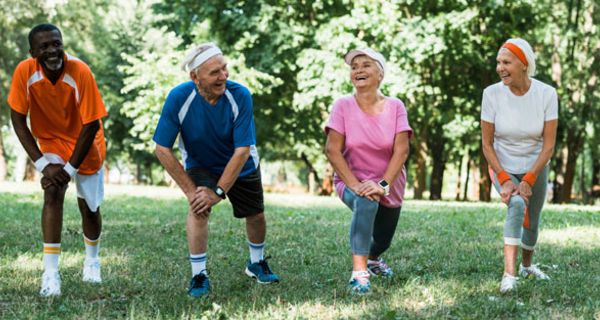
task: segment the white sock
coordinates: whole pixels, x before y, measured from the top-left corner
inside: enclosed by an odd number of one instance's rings
[[[99,242],[100,244],[100,237],[99,237],[95,240],[88,239],[84,234],[84,239],[86,255],[86,258],[97,259],[100,247]]]
[[[47,271],[51,270],[58,271],[59,265],[59,260],[61,249],[61,243],[43,243],[43,256],[44,270]]]
[[[251,263],[258,263],[259,261],[264,259],[264,249],[265,243],[256,244],[251,242],[248,240],[249,249],[250,253],[250,259]]]
[[[357,278],[362,278],[368,280],[370,276],[369,272],[365,270],[360,270],[362,271],[352,271],[352,273],[351,280]]]
[[[189,259],[191,264],[192,270],[192,276],[194,276],[201,273],[207,274],[206,269],[206,267],[207,253],[193,254],[190,253]]]

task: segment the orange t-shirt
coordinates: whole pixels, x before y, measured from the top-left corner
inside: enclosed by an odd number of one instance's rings
[[[65,54],[64,61],[65,66],[63,74],[54,85],[46,77],[40,64],[33,58],[22,61],[15,70],[8,99],[8,103],[13,110],[24,115],[29,113],[32,133],[36,138],[42,153],[55,153],[66,161],[70,159],[83,126],[96,120],[100,120],[100,128],[88,153],[78,170],[80,174],[93,174],[101,168],[105,158],[106,148],[101,118],[105,117],[107,113],[92,73],[88,66],[80,60],[69,55]]]

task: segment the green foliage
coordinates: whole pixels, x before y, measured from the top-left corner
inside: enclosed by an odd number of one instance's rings
[[[535,260],[553,279],[549,282],[521,279],[515,294],[501,295],[498,290],[502,269],[502,229],[505,207],[501,204],[440,203],[408,200],[405,204],[394,241],[384,257],[395,270],[395,277],[389,280],[372,278],[373,294],[363,298],[352,297],[346,289],[351,267],[348,233],[350,212],[336,197],[266,195],[266,211],[269,227],[267,254],[274,256],[269,262],[283,280],[277,285],[260,285],[244,275],[243,270],[248,254],[244,222],[232,217],[231,206],[226,202],[218,205],[211,214],[208,262],[212,291],[206,299],[192,300],[185,295],[190,273],[185,233],[187,203],[178,190],[165,188],[138,188],[111,187],[102,208],[104,223],[101,252],[104,282],[99,286],[81,283],[81,270],[85,254],[79,214],[73,190],[68,193],[65,208],[61,258],[62,296],[53,300],[38,297],[42,268],[41,233],[39,224],[42,196],[39,192],[24,194],[0,193],[0,206],[4,208],[0,220],[0,289],[0,318],[123,319],[214,319],[218,317],[230,319],[341,319],[470,318],[483,319],[510,318],[592,318],[600,313],[600,291],[595,280],[600,272],[600,248],[598,207],[548,206],[544,209],[542,228]],[[28,185],[23,191],[32,192]]]
[[[118,1],[114,0],[40,1],[6,0],[5,10],[0,13],[0,84],[1,100],[0,125],[7,126],[6,96],[12,71],[18,61],[28,57],[27,33],[34,24],[47,21],[57,24],[63,31],[67,51],[87,62],[94,73],[109,113],[104,122],[108,141],[108,161],[114,163],[133,163],[146,169],[156,166],[151,139],[164,99],[171,88],[188,78],[178,65],[192,45],[208,41],[217,42],[229,60],[230,78],[248,86],[254,95],[258,147],[265,160],[303,160],[322,175],[327,165],[322,149],[325,141],[323,128],[334,99],[353,93],[343,55],[352,48],[370,46],[382,52],[387,59],[388,71],[381,89],[384,94],[399,98],[405,102],[414,133],[412,149],[423,148],[413,154],[411,163],[433,164],[419,171],[440,178],[447,162],[457,162],[467,153],[471,159],[479,158],[480,139],[479,120],[481,93],[486,86],[498,81],[495,71],[495,57],[499,46],[509,37],[522,37],[529,41],[537,54],[538,79],[557,87],[561,104],[557,151],[567,147],[573,164],[585,144],[597,147],[596,138],[585,129],[593,126],[598,131],[600,99],[598,84],[600,65],[600,10],[596,1],[464,0],[386,0],[242,1],[230,0]]]

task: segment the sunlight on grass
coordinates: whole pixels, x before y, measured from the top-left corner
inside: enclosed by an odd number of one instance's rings
[[[327,208],[345,208],[345,207],[339,198],[335,196],[325,197],[317,197],[309,195],[280,194],[279,194],[266,194],[265,197],[267,202],[273,205],[285,207],[300,207],[304,208],[308,207]]]
[[[600,222],[594,208],[571,206],[545,206],[540,241],[544,248],[539,254],[539,262],[552,261],[552,266],[544,266],[554,276],[551,284],[524,279],[515,295],[500,295],[498,289],[502,271],[502,229],[506,208],[500,203],[485,204],[452,202],[406,201],[395,239],[385,257],[398,271],[393,279],[372,279],[373,293],[365,297],[353,297],[346,289],[351,266],[347,236],[351,213],[337,197],[317,197],[302,195],[265,194],[265,203],[269,217],[268,254],[273,256],[273,268],[283,279],[279,285],[261,286],[246,278],[241,271],[247,255],[243,221],[231,217],[231,207],[228,201],[217,206],[210,222],[211,237],[208,266],[211,273],[211,293],[206,299],[192,300],[187,297],[186,290],[190,270],[185,242],[185,213],[188,205],[177,189],[106,186],[110,189],[104,209],[105,225],[101,252],[104,284],[96,287],[81,282],[81,271],[85,255],[81,238],[81,223],[74,197],[69,196],[64,221],[61,266],[64,287],[63,296],[54,300],[43,300],[38,296],[42,266],[41,243],[32,244],[41,235],[38,223],[42,192],[15,191],[0,195],[5,211],[0,217],[0,225],[6,226],[0,233],[0,318],[47,318],[216,319],[317,319],[492,318],[594,318],[600,307],[598,299]]]
[[[600,228],[596,227],[580,226],[570,227],[562,229],[542,230],[540,236],[540,243],[544,243],[562,246],[564,247],[575,246],[592,249],[593,248],[600,248]]]
[[[38,254],[25,253],[20,255],[9,263],[8,267],[16,270],[29,272],[32,271],[42,271],[43,267],[43,261],[41,252]],[[85,257],[85,253],[82,249],[82,253],[61,253],[60,258],[60,264],[61,268],[80,268],[83,264]],[[128,263],[129,258],[122,255],[112,254],[107,254],[103,251],[102,256],[102,261],[103,265],[118,264],[122,265]]]

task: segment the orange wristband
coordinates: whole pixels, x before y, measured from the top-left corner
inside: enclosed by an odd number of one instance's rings
[[[499,180],[500,185],[503,185],[506,181],[511,180],[510,175],[509,177],[508,173],[504,170],[497,174],[498,182]]]
[[[532,187],[534,186],[537,179],[536,175],[532,172],[528,172],[523,176],[522,181],[524,181],[530,185]]]

